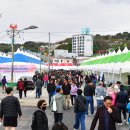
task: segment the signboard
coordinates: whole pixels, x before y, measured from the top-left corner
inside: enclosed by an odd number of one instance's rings
[[[35,72],[36,68],[35,65],[15,65],[14,68],[14,73],[21,73],[26,72],[31,73]],[[0,65],[0,73],[7,73],[11,72],[12,68],[11,69],[11,65]]]

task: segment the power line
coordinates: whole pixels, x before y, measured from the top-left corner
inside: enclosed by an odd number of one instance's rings
[[[9,36],[6,34],[2,36],[1,35],[0,40],[1,40]]]

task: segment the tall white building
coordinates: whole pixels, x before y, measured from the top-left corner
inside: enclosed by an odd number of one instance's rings
[[[72,38],[72,53],[75,53],[79,56],[77,57],[92,56],[93,54],[93,36],[89,34],[80,34],[78,35],[73,35]]]

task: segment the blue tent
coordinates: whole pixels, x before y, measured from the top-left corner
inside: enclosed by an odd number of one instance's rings
[[[9,58],[4,57],[0,56],[0,63],[6,63],[11,61],[11,59]]]
[[[42,62],[40,60],[27,56],[19,53],[15,53],[17,54],[14,54],[14,62],[19,62],[30,63],[39,64]],[[0,63],[6,63],[11,62],[11,58],[0,57]]]

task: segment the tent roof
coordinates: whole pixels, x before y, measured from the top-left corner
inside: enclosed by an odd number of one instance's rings
[[[116,55],[106,57],[102,58],[89,61],[86,61],[81,64],[81,66],[88,65],[102,64],[112,63],[116,63],[121,62],[122,63],[128,61],[130,61],[130,52],[126,53],[124,53]]]
[[[14,62],[22,62],[29,63],[40,64],[41,60],[40,62],[40,58],[39,60],[29,56],[24,55],[24,54],[17,53],[15,54],[14,55]],[[6,63],[11,62],[11,58],[4,57],[0,56],[0,63]]]

